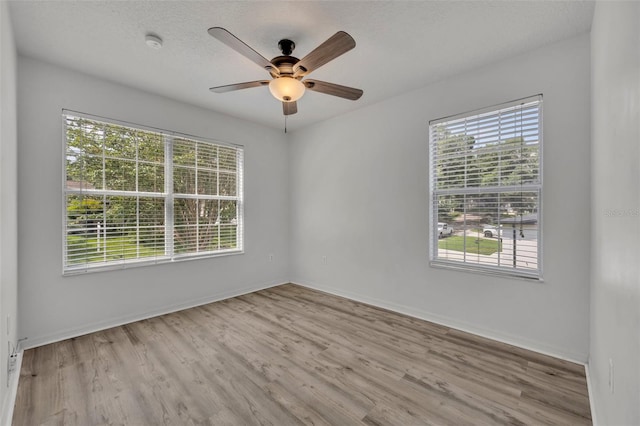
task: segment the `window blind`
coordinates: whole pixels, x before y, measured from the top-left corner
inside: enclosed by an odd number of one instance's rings
[[[242,251],[242,148],[135,125],[64,111],[63,120],[65,146],[64,215],[64,248],[63,271],[69,273],[162,262],[201,256],[238,252]]]
[[[542,95],[430,122],[430,146],[431,261],[434,266],[447,266],[519,276],[540,278],[542,273],[542,223],[541,212],[542,190]]]

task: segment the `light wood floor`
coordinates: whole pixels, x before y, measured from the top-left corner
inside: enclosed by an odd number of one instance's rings
[[[298,286],[286,285],[25,351],[24,355],[13,425],[295,425],[370,425],[591,424],[584,370],[582,366]]]

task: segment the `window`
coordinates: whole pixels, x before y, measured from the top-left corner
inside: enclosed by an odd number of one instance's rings
[[[242,252],[242,182],[243,152],[241,147],[221,144],[191,137],[71,112],[63,111],[63,123],[65,144],[64,219],[64,248],[63,271],[67,273],[116,268],[197,257]]]
[[[542,189],[542,95],[430,122],[430,143],[431,265],[459,268],[532,278],[542,278],[542,224],[541,211]]]

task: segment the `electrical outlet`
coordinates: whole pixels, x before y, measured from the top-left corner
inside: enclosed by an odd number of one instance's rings
[[[609,388],[610,394],[614,394],[614,365],[613,361],[610,357],[609,360]]]
[[[9,357],[8,363],[8,367],[7,374],[8,376],[12,374],[15,371],[17,362],[17,355],[13,355]]]
[[[269,258],[268,256],[269,262],[273,262],[274,258],[274,254],[269,254]]]
[[[7,369],[7,385],[9,382],[9,378],[13,372],[14,372],[16,367],[17,355],[13,349],[12,350],[12,346],[11,342],[7,342],[8,348]]]
[[[9,384],[11,375],[16,371],[18,356],[18,348],[21,341],[26,340],[26,338],[18,341],[17,345],[14,347],[11,341],[7,341],[9,355],[7,361],[7,387]]]

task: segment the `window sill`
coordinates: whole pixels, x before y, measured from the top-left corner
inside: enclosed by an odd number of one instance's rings
[[[540,273],[528,273],[521,271],[511,271],[500,268],[495,268],[486,266],[464,265],[457,262],[451,262],[439,260],[430,260],[430,266],[434,268],[445,269],[478,275],[486,275],[496,277],[511,279],[515,279],[530,282],[536,282],[543,283],[544,281]]]
[[[88,273],[103,272],[148,266],[165,264],[197,260],[244,254],[244,250],[240,249],[231,249],[212,253],[207,253],[192,255],[185,255],[172,257],[164,257],[151,259],[129,260],[118,263],[104,263],[86,264],[79,266],[70,267],[63,270],[63,276],[69,276],[80,275]]]

